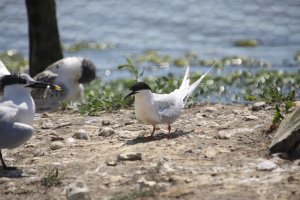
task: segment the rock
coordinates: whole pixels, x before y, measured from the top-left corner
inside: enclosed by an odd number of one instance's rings
[[[281,123],[272,141],[270,148],[270,152],[273,153],[286,153],[292,158],[299,158],[300,156],[300,107],[296,107],[298,108],[291,114],[284,119]]]
[[[116,166],[117,164],[117,162],[115,161],[107,161],[106,164],[108,166]]]
[[[108,120],[102,120],[102,124],[103,126],[107,126],[111,124],[112,123]]]
[[[253,104],[251,108],[253,112],[254,111],[258,111],[264,109],[266,107],[266,103],[264,102],[257,102]]]
[[[277,167],[277,165],[273,162],[269,160],[265,160],[263,161],[257,165],[257,170],[260,171],[271,171]]]
[[[113,183],[119,182],[123,180],[124,178],[122,176],[118,175],[112,175],[114,176],[110,176],[110,182]]]
[[[6,183],[10,181],[12,179],[5,177],[0,177],[0,185],[4,183]]]
[[[118,133],[119,139],[124,140],[137,138],[140,134],[140,132],[138,131],[119,131]]]
[[[214,112],[218,112],[218,108],[214,107],[205,107],[203,111],[206,112],[213,113]]]
[[[37,174],[37,170],[33,168],[29,169],[28,168],[27,173],[33,175]]]
[[[204,154],[205,158],[212,158],[210,159],[215,158],[216,154],[218,153],[216,149],[211,147],[207,147],[209,148],[205,149]]]
[[[245,121],[255,120],[259,119],[257,116],[253,115],[247,115],[249,116],[245,116],[244,120],[245,118]]]
[[[61,142],[59,141],[55,141],[50,144],[50,149],[52,150],[56,150],[60,149],[64,147],[64,144]]]
[[[156,169],[157,173],[164,174],[171,173],[175,171],[170,165],[168,161],[166,160],[168,159],[163,158],[162,157],[158,163],[157,162]]]
[[[88,140],[89,138],[89,137],[85,130],[83,129],[79,129],[78,131],[74,133],[72,137],[76,139],[84,140]]]
[[[229,139],[233,136],[234,132],[232,131],[226,131],[222,130],[221,132],[220,130],[217,137],[220,139]]]
[[[118,155],[117,158],[118,160],[123,161],[131,161],[142,160],[142,154],[137,152],[126,152],[128,153],[123,153]]]
[[[124,123],[126,125],[124,126],[132,125],[136,122],[133,121],[128,121]]]
[[[104,128],[99,130],[99,132],[98,136],[100,136],[107,137],[112,135],[116,133],[115,132],[112,128],[106,127]]]
[[[137,183],[141,186],[139,187],[146,187],[144,186],[148,187],[152,187],[156,185],[156,182],[154,181],[148,181],[143,177],[141,177],[138,181],[137,179]]]
[[[67,200],[91,200],[91,199],[88,188],[87,187],[84,181],[80,180],[77,180],[69,185],[66,191],[66,194]]]

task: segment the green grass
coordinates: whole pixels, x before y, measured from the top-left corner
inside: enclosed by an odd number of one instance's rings
[[[61,174],[60,176],[58,168],[56,168],[49,170],[49,171],[46,176],[42,178],[41,183],[42,185],[47,187],[60,186],[62,184],[61,179]]]
[[[8,50],[0,53],[0,58],[4,64],[11,73],[18,73],[23,69],[24,69],[28,68],[29,64],[27,59],[25,59],[25,58],[21,53],[16,50]]]

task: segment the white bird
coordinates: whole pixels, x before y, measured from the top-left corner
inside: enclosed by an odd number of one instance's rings
[[[32,135],[34,130],[32,126],[35,112],[35,105],[30,93],[31,93],[32,88],[44,88],[49,87],[52,89],[60,90],[59,86],[44,83],[36,81],[26,74],[22,75],[14,75],[3,75],[0,79],[0,88],[3,92],[3,97],[0,103],[0,158],[2,165],[3,169],[16,169],[6,165],[3,159],[1,151],[3,149],[11,149],[15,148],[19,146],[28,140]]]
[[[54,111],[58,109],[61,102],[65,100],[73,101],[79,99],[83,93],[83,84],[91,82],[96,76],[96,70],[94,65],[91,60],[85,58],[73,57],[69,57],[62,59],[49,66],[42,72],[38,74],[34,77],[35,80],[58,85],[63,89],[60,91],[53,91],[46,95],[46,98],[43,97],[45,92],[38,90],[32,90],[32,96],[35,102],[37,111]]]
[[[153,93],[150,88],[146,83],[142,82],[138,82],[130,88],[131,92],[124,98],[134,95],[135,97],[135,114],[137,119],[142,122],[153,126],[153,130],[150,137],[153,137],[155,130],[157,124],[168,124],[168,131],[170,135],[171,129],[171,124],[175,122],[179,118],[186,103],[189,97],[197,87],[203,79],[209,72],[214,66],[214,64],[207,72],[200,77],[197,81],[190,85],[189,71],[189,67],[187,67],[182,83],[180,87],[169,94],[161,94]]]

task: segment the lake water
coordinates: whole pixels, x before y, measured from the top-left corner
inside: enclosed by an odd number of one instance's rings
[[[175,57],[182,55],[188,51],[192,51],[198,54],[202,59],[219,59],[231,55],[244,55],[253,58],[272,62],[274,69],[280,69],[299,73],[299,64],[292,67],[288,64],[294,63],[293,57],[300,48],[300,0],[226,0],[174,0],[170,1],[162,0],[149,0],[145,1],[137,0],[57,0],[57,14],[61,40],[63,44],[71,44],[79,40],[84,40],[92,42],[114,44],[115,48],[101,51],[91,50],[86,50],[75,53],[65,53],[65,55],[74,55],[90,57],[98,66],[98,76],[103,76],[105,69],[115,69],[118,64],[125,63],[125,57],[130,55],[139,54],[147,50],[154,49],[163,54],[169,54]],[[18,0],[0,0],[0,50],[16,49],[28,56],[27,20],[25,2]],[[233,45],[234,41],[242,39],[253,39],[259,40],[260,46],[253,48],[240,48]],[[147,72],[147,76],[158,75],[171,72],[183,74],[183,70],[172,68]],[[124,72],[114,71],[109,78],[116,78],[128,75]],[[206,67],[196,70],[205,71]]]

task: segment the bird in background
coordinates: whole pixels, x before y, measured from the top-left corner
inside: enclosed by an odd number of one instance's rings
[[[54,111],[60,108],[61,102],[66,100],[70,101],[74,101],[79,99],[82,95],[84,90],[83,84],[88,83],[95,79],[96,75],[96,68],[92,61],[86,58],[74,57],[66,57],[54,63],[46,68],[45,70],[33,77],[35,80],[58,85],[63,89],[60,91],[50,91],[46,96],[42,95],[45,93],[44,89],[34,89],[32,92],[32,96],[35,102],[36,106],[37,112],[48,111]]]
[[[36,81],[29,76],[25,74],[21,75],[11,74],[6,75],[0,75],[0,88],[3,92],[2,98],[0,102],[0,158],[2,165],[3,169],[15,169],[15,167],[8,167],[5,163],[2,154],[1,149],[12,149],[17,147],[29,140],[32,135],[34,131],[32,126],[35,112],[35,105],[33,100],[31,96],[31,92],[33,88],[48,88],[56,90],[62,90],[59,86]],[[9,73],[4,64],[1,68],[2,73],[4,71],[2,67],[4,66],[8,73]]]
[[[150,87],[146,83],[142,82],[137,82],[130,88],[131,92],[124,98],[126,98],[134,94],[135,98],[134,106],[135,104],[135,114],[137,119],[145,124],[153,125],[153,129],[150,137],[153,137],[157,124],[168,124],[168,132],[170,135],[171,129],[171,124],[175,122],[179,118],[186,103],[188,99],[203,79],[210,71],[215,65],[215,63],[211,68],[196,81],[192,84],[190,84],[190,69],[188,65],[182,82],[180,87],[169,94],[161,94],[153,93]]]

